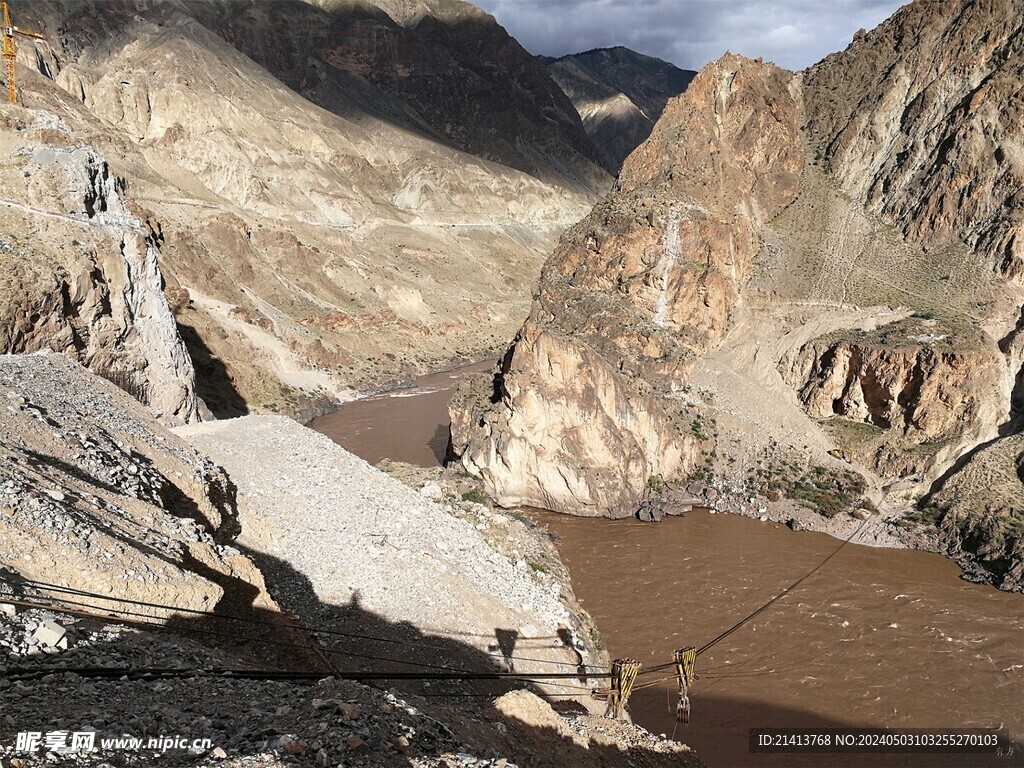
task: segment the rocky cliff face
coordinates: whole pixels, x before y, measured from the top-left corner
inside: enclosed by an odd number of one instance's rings
[[[621,47],[587,51],[555,59],[541,57],[555,81],[570,99],[581,117],[587,133],[600,151],[603,166],[613,173],[618,173],[626,157],[649,136],[669,100],[684,91],[697,72],[679,69],[670,63]]]
[[[635,510],[635,503],[662,477],[674,478],[693,467],[700,453],[698,440],[684,436],[677,425],[681,415],[666,407],[634,377],[617,372],[600,353],[551,329],[527,324],[497,375],[478,374],[463,384],[449,406],[452,414],[451,447],[467,470],[482,481],[498,503],[505,506],[527,505],[591,516],[629,517]]]
[[[876,428],[878,433],[837,425],[837,440],[860,461],[889,477],[928,473],[931,468],[948,466],[950,459],[968,447],[995,436],[1006,415],[1007,401],[1000,396],[1004,388],[1005,363],[994,341],[982,334],[951,337],[930,326],[911,321],[887,326],[875,333],[839,334],[812,340],[781,361],[783,377],[796,391],[811,418],[833,420],[833,424],[861,424]],[[850,432],[843,441],[843,428]]]
[[[164,416],[190,421],[198,417],[193,366],[178,331],[163,291],[163,278],[157,260],[159,237],[138,217],[143,215],[126,194],[126,181],[113,173],[105,159],[60,121],[47,114],[7,114],[0,128],[0,150],[7,159],[2,172],[5,196],[0,201],[0,258],[4,265],[3,290],[6,300],[0,318],[0,352],[19,353],[47,349],[64,352],[115,383]]]
[[[698,442],[678,429],[679,408],[661,397],[682,388],[693,358],[719,341],[757,250],[756,228],[763,217],[773,215],[795,196],[801,161],[797,128],[798,104],[788,74],[772,66],[729,55],[702,71],[682,98],[672,102],[648,142],[629,158],[613,193],[566,235],[545,267],[532,313],[499,373],[492,402],[462,417],[453,406],[453,448],[469,471],[482,477],[499,503],[545,503],[558,511],[627,515],[654,476],[677,478],[693,468]]]
[[[913,2],[869,34],[858,34],[844,52],[833,54],[807,71],[805,81],[807,132],[811,144],[848,193],[897,225],[908,238],[933,246],[959,240],[986,255],[996,270],[1019,283],[1024,277],[1024,100],[1020,87],[1024,69],[1024,7],[1016,0],[959,1],[942,3]]]

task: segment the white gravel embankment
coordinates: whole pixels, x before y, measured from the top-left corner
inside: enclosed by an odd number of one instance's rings
[[[342,607],[353,604],[390,624],[406,622],[425,634],[448,636],[494,654],[495,629],[517,630],[522,638],[539,638],[527,643],[529,655],[565,662],[574,657],[554,639],[560,624],[571,625],[569,613],[559,599],[559,587],[491,548],[473,525],[348,452],[324,436],[283,417],[258,416],[176,428],[176,432],[224,467],[238,489],[238,511],[242,529],[238,544],[281,560],[306,579],[321,604]],[[296,594],[277,599],[300,614],[317,615],[319,608],[302,609],[303,596]]]

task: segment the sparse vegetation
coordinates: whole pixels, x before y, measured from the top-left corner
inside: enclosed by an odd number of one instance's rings
[[[488,506],[491,500],[487,493],[477,487],[464,492],[461,496],[461,500]]]
[[[700,440],[706,440],[709,436],[705,431],[706,423],[702,416],[697,415],[692,421],[690,427],[691,433]]]
[[[793,464],[777,464],[769,463],[751,471],[747,478],[758,493],[768,498],[788,498],[816,511],[829,519],[843,513],[850,513],[860,507],[875,508],[862,497],[867,488],[866,481],[857,473],[847,470],[838,470],[815,465],[802,471]]]
[[[884,436],[886,432],[884,428],[873,424],[837,417],[822,419],[817,421],[836,441],[840,447],[855,453],[864,446]]]
[[[685,484],[696,483],[707,485],[711,484],[714,478],[714,474],[710,464],[705,464],[695,469],[685,480]]]

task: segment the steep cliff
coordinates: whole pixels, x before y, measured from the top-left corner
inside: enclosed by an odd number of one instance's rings
[[[958,0],[954,2],[913,2],[869,34],[859,33],[844,51],[829,56],[806,72],[805,83],[808,140],[848,193],[898,226],[909,239],[933,246],[960,240],[987,257],[994,268],[1017,282],[1024,280],[1024,30],[1024,6],[1017,0]]]
[[[782,376],[797,392],[810,417],[828,422],[841,448],[885,477],[921,474],[935,476],[967,448],[995,436],[1006,415],[1007,402],[1000,395],[1004,387],[1005,363],[994,341],[981,333],[952,334],[932,321],[910,320],[885,326],[872,333],[840,333],[812,340],[781,361]],[[869,429],[856,429],[855,424],[867,425]]]
[[[617,174],[626,157],[649,136],[669,100],[684,91],[697,72],[679,69],[670,63],[621,47],[592,50],[555,59],[540,57],[559,86],[568,96],[579,113],[587,133],[599,150],[604,167]]]
[[[582,222],[568,231],[544,269],[532,312],[498,375],[492,403],[460,417],[458,399],[453,409],[453,438],[453,449],[469,472],[482,477],[499,503],[535,503],[570,513],[628,515],[653,476],[674,480],[694,468],[698,441],[679,427],[679,408],[662,397],[682,388],[693,359],[720,340],[758,248],[756,228],[764,216],[772,216],[795,197],[802,159],[797,128],[798,102],[788,74],[772,66],[729,55],[704,69],[681,98],[671,103],[648,142],[628,159],[614,191]]]
[[[124,178],[114,175],[106,160],[58,119],[49,114],[7,110],[0,120],[0,154],[5,158],[0,171],[4,190],[0,203],[0,283],[5,300],[0,315],[0,352],[17,353],[48,349],[65,353],[118,385],[164,416],[190,421],[199,415],[193,367],[169,308],[157,256],[161,238],[143,222],[144,215],[128,195]]]

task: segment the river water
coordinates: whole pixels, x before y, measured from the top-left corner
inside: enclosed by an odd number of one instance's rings
[[[425,467],[438,466],[443,462],[447,446],[449,422],[447,405],[459,383],[468,373],[489,370],[494,362],[487,361],[417,378],[413,387],[388,392],[345,403],[339,411],[315,419],[308,425],[373,465],[384,458],[390,458]]]
[[[675,737],[695,748],[708,766],[1024,766],[1022,747],[1009,759],[989,755],[835,754],[750,754],[747,730],[754,727],[898,727],[937,728],[1006,726],[1014,743],[1024,743],[1024,597],[961,581],[955,563],[929,553],[876,549],[850,544],[782,600],[702,655],[697,663],[698,680],[691,689],[691,724],[677,727]],[[674,648],[703,645],[781,592],[832,554],[841,543],[830,537],[740,517],[696,512],[657,523],[585,519],[534,511],[530,515],[555,535],[578,597],[595,618],[613,657],[633,657],[649,667],[668,662]],[[372,463],[386,457],[435,467],[444,455],[447,425],[446,403],[464,371],[454,371],[418,380],[416,389],[354,402],[311,425]],[[654,732],[672,734],[675,725],[673,681],[636,691],[629,706],[635,720]]]

